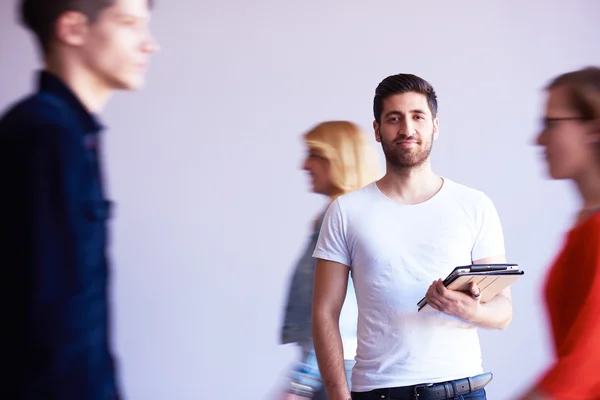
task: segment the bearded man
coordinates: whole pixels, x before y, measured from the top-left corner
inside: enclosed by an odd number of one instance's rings
[[[493,202],[483,193],[432,172],[430,157],[433,144],[438,137],[437,98],[432,84],[413,74],[399,74],[385,78],[376,89],[374,100],[374,130],[376,140],[381,143],[386,161],[385,177],[362,188],[338,197],[330,206],[325,216],[313,257],[317,258],[314,288],[313,313],[313,335],[317,359],[330,400],[407,399],[486,399],[485,386],[492,378],[491,373],[483,373],[478,329],[505,329],[512,319],[511,291],[507,289],[483,305],[479,300],[480,290],[473,283],[467,293],[447,289],[441,281],[456,267],[473,264],[506,263],[502,226]],[[358,346],[350,393],[346,380],[338,321],[351,272],[358,303]],[[434,312],[418,312],[417,303],[425,295]]]

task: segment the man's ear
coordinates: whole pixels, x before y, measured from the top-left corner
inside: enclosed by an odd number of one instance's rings
[[[436,117],[433,121],[433,126],[434,130],[433,131],[433,139],[436,140],[437,140],[439,133],[439,119]]]
[[[375,135],[375,138],[377,142],[381,143],[381,138],[380,129],[379,125],[375,119],[373,122],[373,127]]]
[[[85,37],[88,31],[88,18],[83,13],[74,11],[67,11],[58,17],[55,27],[56,37],[58,41],[69,46],[81,46],[85,41]]]

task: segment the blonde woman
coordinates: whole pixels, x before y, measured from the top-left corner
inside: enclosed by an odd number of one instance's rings
[[[600,399],[600,68],[586,68],[564,74],[554,79],[548,87],[543,128],[538,137],[538,144],[543,147],[546,164],[551,178],[571,181],[578,192],[581,208],[548,274],[545,289],[545,299],[554,341],[555,360],[536,384],[523,399],[570,399],[585,400]]]
[[[366,136],[357,125],[347,121],[328,121],[319,124],[303,136],[307,154],[302,168],[308,172],[311,180],[312,192],[325,196],[327,200],[327,207],[320,212],[302,256],[297,262],[289,290],[281,336],[282,343],[296,343],[302,348],[302,359],[295,365],[290,374],[289,385],[283,398],[287,400],[300,399],[323,400],[327,398],[317,364],[312,340],[311,325],[311,315],[314,273],[316,261],[312,256],[317,240],[324,213],[331,202],[338,196],[362,187],[378,179],[379,175],[375,150],[369,144]],[[349,281],[347,295],[339,320],[342,337],[347,378],[349,383],[356,350],[357,307],[353,284]]]

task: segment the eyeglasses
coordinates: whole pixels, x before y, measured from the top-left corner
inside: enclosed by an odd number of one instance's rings
[[[550,117],[546,117],[541,119],[542,127],[545,131],[546,130],[550,129],[555,126],[560,122],[567,121],[588,121],[591,119],[584,117],[558,117],[554,118]]]

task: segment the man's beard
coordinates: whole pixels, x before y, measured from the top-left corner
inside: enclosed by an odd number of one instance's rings
[[[429,158],[433,144],[433,137],[431,134],[429,142],[423,142],[420,140],[417,141],[417,146],[412,148],[403,148],[397,143],[407,138],[405,137],[397,138],[390,142],[385,142],[382,138],[381,143],[387,164],[396,170],[404,171],[416,168],[426,163]]]

